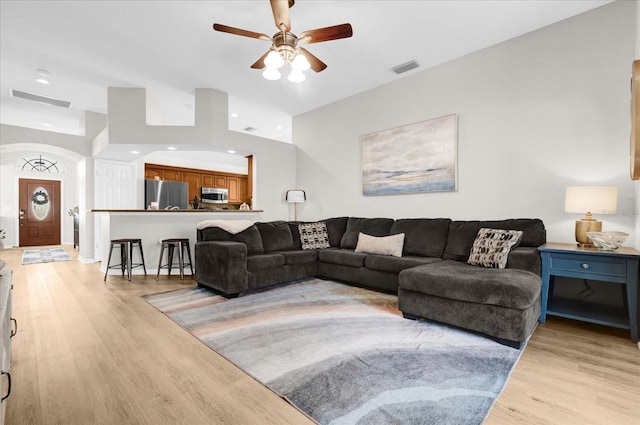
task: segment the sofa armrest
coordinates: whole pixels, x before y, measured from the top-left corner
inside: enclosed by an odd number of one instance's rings
[[[226,295],[237,294],[248,289],[247,256],[247,247],[244,243],[227,241],[199,241],[195,245],[196,282],[200,285],[207,286],[221,292]]]
[[[537,247],[517,247],[512,249],[508,256],[507,266],[505,267],[519,269],[532,272],[541,276],[541,259]]]

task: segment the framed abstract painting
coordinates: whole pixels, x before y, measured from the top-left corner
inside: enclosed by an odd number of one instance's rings
[[[457,191],[457,114],[445,116],[364,135],[362,139],[362,178],[363,196],[378,195],[401,194],[424,192]]]

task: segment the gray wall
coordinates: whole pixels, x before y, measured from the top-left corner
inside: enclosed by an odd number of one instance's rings
[[[634,185],[629,177],[629,76],[635,49],[635,2],[615,2],[592,11],[428,70],[421,71],[392,83],[294,118],[293,139],[297,148],[297,186],[307,191],[308,202],[299,205],[298,214],[302,220],[332,216],[449,217],[456,219],[495,219],[513,217],[538,217],[544,220],[550,241],[573,242],[574,221],[581,215],[563,213],[566,186],[593,184],[615,185],[619,187],[618,214],[600,217],[604,230],[619,230],[631,233],[629,244],[634,244]],[[450,192],[364,197],[361,190],[361,135],[453,113],[458,114],[458,191]]]

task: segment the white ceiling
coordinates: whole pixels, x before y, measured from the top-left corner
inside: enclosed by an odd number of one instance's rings
[[[163,101],[164,124],[193,125],[194,88],[215,88],[230,95],[230,113],[237,113],[239,117],[229,119],[230,129],[237,130],[250,126],[258,129],[251,134],[291,142],[291,117],[523,34],[608,3],[610,0],[584,1],[577,0],[467,1],[297,0],[291,11],[292,32],[298,34],[302,31],[349,22],[353,25],[353,38],[306,45],[307,49],[327,64],[328,68],[319,74],[308,70],[306,81],[298,84],[268,81],[250,67],[269,47],[269,42],[212,31],[214,22],[271,35],[277,32],[268,0],[234,1],[0,1],[0,123],[74,134],[83,134],[80,123],[84,110],[107,113],[107,87],[144,87]],[[70,101],[71,110],[10,97],[10,88]],[[421,67],[397,77],[390,68],[415,59]],[[48,70],[49,86],[36,83],[38,69]]]

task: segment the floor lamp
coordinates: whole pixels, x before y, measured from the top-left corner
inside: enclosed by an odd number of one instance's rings
[[[306,202],[306,194],[304,190],[299,190],[287,190],[285,200],[290,203],[294,203],[294,221],[297,221],[297,203]]]

